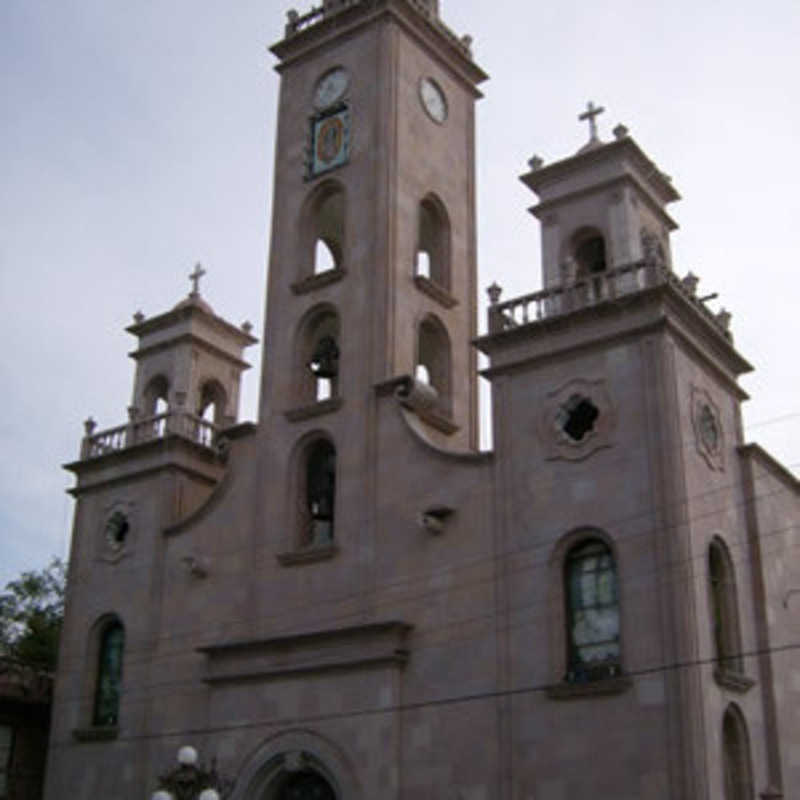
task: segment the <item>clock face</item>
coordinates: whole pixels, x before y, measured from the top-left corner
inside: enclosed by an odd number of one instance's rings
[[[433,120],[440,124],[446,120],[448,111],[446,99],[444,93],[437,83],[432,78],[426,77],[421,80],[419,90],[421,102],[426,111]]]
[[[348,87],[349,83],[349,77],[347,71],[341,67],[337,67],[330,70],[326,73],[318,80],[314,90],[314,104],[316,108],[321,109],[327,108],[342,98]]]

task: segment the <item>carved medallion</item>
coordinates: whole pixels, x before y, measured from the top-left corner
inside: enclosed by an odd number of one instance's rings
[[[711,469],[723,471],[725,467],[724,460],[724,433],[719,409],[707,390],[693,386],[691,390],[691,411],[693,428],[697,450]]]

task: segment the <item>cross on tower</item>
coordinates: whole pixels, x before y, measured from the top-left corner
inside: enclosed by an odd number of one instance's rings
[[[590,127],[590,142],[598,141],[597,128],[595,117],[604,112],[605,111],[604,107],[595,107],[590,100],[587,104],[587,110],[579,115],[578,119],[581,121],[588,120]]]
[[[199,261],[195,266],[194,271],[188,276],[192,282],[193,286],[190,296],[195,297],[199,296],[199,284],[200,278],[206,274],[206,272],[202,267]]]

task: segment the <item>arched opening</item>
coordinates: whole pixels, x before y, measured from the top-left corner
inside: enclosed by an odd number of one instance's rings
[[[328,781],[316,771],[306,769],[295,772],[286,772],[277,779],[274,792],[269,795],[277,800],[336,800],[335,792]]]
[[[429,194],[420,202],[418,214],[418,238],[415,259],[415,275],[428,279],[446,289],[450,289],[450,223],[445,207],[435,195]]]
[[[429,385],[431,384],[430,374],[428,368],[423,364],[417,364],[415,370],[415,379],[420,382]]]
[[[584,278],[604,272],[607,267],[606,247],[604,238],[600,232],[593,228],[586,228],[579,231],[573,236],[571,246],[571,253],[576,265],[577,277]]]
[[[414,373],[416,378],[426,383],[435,390],[439,398],[439,409],[448,414],[452,412],[451,362],[451,349],[450,340],[446,329],[439,319],[431,314],[423,319],[419,326],[417,348],[417,356]]]
[[[144,408],[141,410],[145,417],[153,416],[167,413],[169,408],[168,401],[169,383],[166,377],[162,375],[157,375],[148,382],[143,393],[143,398]]]
[[[336,473],[336,449],[328,439],[318,438],[308,445],[303,462],[302,498],[303,510],[299,546],[304,547],[319,547],[332,543],[334,536]]]
[[[317,239],[315,247],[314,270],[314,274],[319,274],[331,270],[336,269],[338,265],[336,257],[329,244],[324,239]]]
[[[618,675],[620,671],[620,622],[616,564],[610,547],[598,537],[580,541],[567,552],[564,565],[564,586],[567,653],[567,681],[578,683],[604,679]]]
[[[200,387],[198,398],[197,413],[202,419],[221,428],[225,423],[227,398],[225,390],[219,381],[212,379],[204,382]]]
[[[345,194],[341,185],[333,181],[328,181],[316,188],[307,201],[303,215],[301,246],[302,277],[320,274],[329,271],[343,268],[343,260],[345,236]]]
[[[734,704],[730,704],[726,710],[723,719],[722,741],[723,783],[724,781],[725,800],[752,800],[754,793],[749,737],[745,720],[739,708]]]
[[[723,671],[741,673],[743,669],[741,651],[741,640],[735,574],[732,560],[725,544],[719,537],[715,537],[708,549],[708,577],[710,610],[715,660],[719,669]]]
[[[113,619],[102,628],[100,633],[94,704],[92,720],[94,726],[116,726],[119,721],[119,711],[121,691],[122,667],[124,651],[124,628],[119,620]]]
[[[339,396],[339,316],[329,305],[313,310],[301,324],[299,336],[297,370],[295,381],[295,392],[298,405],[307,405],[335,398]]]

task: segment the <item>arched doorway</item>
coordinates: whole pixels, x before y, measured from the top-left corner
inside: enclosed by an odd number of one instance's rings
[[[363,800],[363,794],[351,760],[337,744],[311,731],[300,729],[286,732],[269,739],[252,752],[243,765],[230,800]]]
[[[335,792],[328,781],[316,771],[305,769],[297,772],[286,773],[278,777],[276,781],[277,785],[274,792],[270,791],[268,797],[277,800],[337,800]]]

